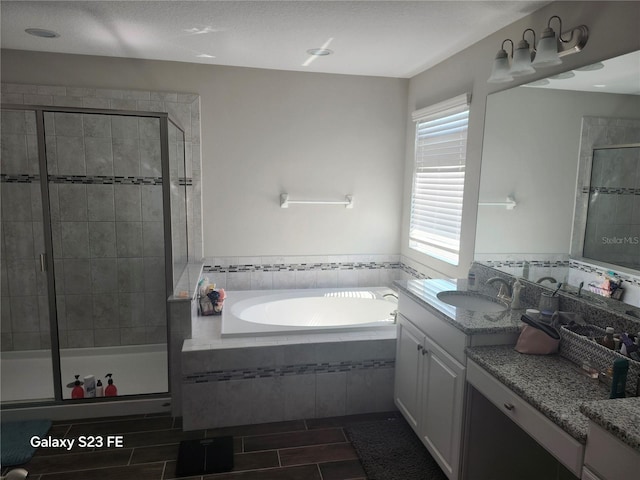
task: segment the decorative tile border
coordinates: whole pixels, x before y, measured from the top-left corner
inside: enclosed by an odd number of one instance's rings
[[[583,263],[575,260],[571,260],[569,266],[572,270],[573,269],[590,274],[594,274],[602,277],[611,276],[612,270],[590,264]],[[613,272],[615,277],[623,280],[634,286],[640,287],[640,277],[618,272]]]
[[[18,174],[0,174],[0,182],[5,183],[32,183],[36,182],[40,180],[40,175]]]
[[[163,180],[162,177],[135,177],[113,176],[93,176],[71,175],[49,175],[48,178],[49,182],[61,184],[112,184],[135,185],[161,185]]]
[[[566,260],[499,260],[485,260],[481,261],[488,266],[493,267],[523,267],[528,264],[531,267],[558,268],[565,268],[570,266],[570,262]]]
[[[203,267],[203,273],[235,273],[240,272],[244,273],[259,272],[301,271],[351,270],[361,270],[366,269],[370,270],[379,269],[403,269],[403,265],[399,262],[332,262],[330,263],[318,263],[264,264],[223,265],[209,265],[205,264]]]
[[[589,194],[593,194],[597,193],[602,194],[633,195],[640,195],[640,188],[611,187],[604,187],[582,186],[582,193]]]
[[[359,370],[382,369],[391,369],[395,367],[395,359],[371,359],[373,360],[330,362],[326,362],[318,364],[301,364],[270,367],[259,367],[252,369],[219,370],[183,376],[183,383],[198,383],[219,382],[235,380],[245,380],[258,378],[279,377],[283,376],[346,372]]]

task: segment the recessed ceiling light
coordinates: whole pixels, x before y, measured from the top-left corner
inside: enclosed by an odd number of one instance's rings
[[[308,54],[316,56],[326,56],[332,54],[333,52],[332,50],[325,48],[313,48],[313,49],[306,50]]]
[[[56,38],[60,36],[57,32],[49,30],[37,28],[27,28],[29,29],[25,29],[25,32],[31,35],[43,38]]]
[[[203,58],[215,58],[215,56],[207,54],[199,54],[195,56],[198,56],[196,57]]]
[[[598,88],[605,88],[608,86],[605,84],[594,84],[593,87]]]

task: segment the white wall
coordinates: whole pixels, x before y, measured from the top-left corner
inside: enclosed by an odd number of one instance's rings
[[[404,137],[408,80],[402,79],[306,73],[155,61],[2,50],[2,82],[198,93],[201,97],[203,224],[204,256],[227,256],[366,254],[398,254],[404,161]],[[291,198],[341,200],[346,193],[355,195],[355,208],[303,206],[279,207],[279,194],[289,192]]]
[[[554,2],[531,15],[503,29],[434,67],[412,78],[409,87],[408,111],[410,112],[466,92],[472,92],[468,139],[467,162],[460,262],[458,267],[433,260],[408,248],[408,233],[411,186],[411,170],[413,159],[413,125],[409,120],[407,124],[405,184],[403,198],[403,215],[401,252],[404,256],[423,264],[424,270],[433,275],[464,277],[474,254],[475,233],[486,98],[488,94],[566,70],[632,51],[640,48],[640,36],[637,31],[640,20],[640,2]],[[487,83],[493,58],[505,38],[520,39],[525,28],[532,27],[539,33],[553,14],[562,17],[564,29],[583,23],[589,27],[590,37],[586,47],[582,52],[563,58],[563,65],[540,71],[507,84],[493,85]],[[497,235],[509,235],[509,232],[497,232]]]
[[[516,210],[483,206],[478,210],[475,254],[502,253],[569,254],[571,237],[581,135],[582,116],[637,118],[640,114],[640,96],[579,92],[521,87],[491,95],[487,101],[479,201],[499,201],[512,193],[518,203]]]

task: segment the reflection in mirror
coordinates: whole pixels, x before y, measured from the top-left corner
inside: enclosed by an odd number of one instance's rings
[[[550,276],[540,284],[555,287],[556,282],[562,282],[569,291],[576,292],[582,283],[582,291],[603,294],[607,279],[623,280],[622,301],[640,307],[640,272],[637,262],[640,257],[640,244],[632,245],[623,254],[621,248],[609,249],[594,244],[595,238],[602,237],[602,221],[606,218],[610,225],[630,225],[623,238],[640,236],[637,225],[640,213],[640,156],[636,153],[633,160],[615,161],[602,170],[605,160],[598,160],[601,148],[640,143],[640,51],[571,71],[571,75],[555,75],[547,80],[502,91],[488,96],[486,112],[476,239],[475,260],[534,282]],[[604,190],[598,189],[598,200],[590,201],[592,163],[606,183],[592,187],[612,186],[605,201]],[[508,195],[515,198],[518,206],[512,210],[487,204],[504,200]],[[599,219],[599,233],[595,233],[593,221],[587,226],[589,207],[592,219]],[[611,183],[617,174],[626,182],[617,186]],[[598,250],[614,253],[598,259]],[[616,226],[610,233],[624,233]],[[620,152],[604,154],[620,157]],[[625,149],[624,155],[634,155]]]

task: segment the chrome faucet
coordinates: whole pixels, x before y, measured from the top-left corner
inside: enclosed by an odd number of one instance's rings
[[[501,283],[500,289],[499,289],[497,297],[504,301],[510,302],[512,294],[511,286],[508,281],[500,277],[492,277],[485,282],[491,285],[496,282]]]
[[[536,283],[540,284],[541,283],[544,281],[548,281],[552,283],[558,283],[556,279],[554,277],[548,276],[543,276],[536,281]]]

